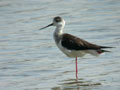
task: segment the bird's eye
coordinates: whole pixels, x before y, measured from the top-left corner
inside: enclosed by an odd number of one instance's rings
[[[59,19],[54,20],[57,22],[58,22],[62,21]]]
[[[61,22],[62,20],[62,18],[58,16],[59,17],[55,17],[54,20],[56,22]]]

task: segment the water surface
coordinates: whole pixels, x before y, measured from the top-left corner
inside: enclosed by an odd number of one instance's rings
[[[120,90],[120,31],[120,1],[118,0],[58,0],[4,0],[0,0],[0,89],[3,90]],[[112,53],[105,53],[98,57],[92,57],[88,55],[82,58],[79,58],[78,65],[79,75],[79,80],[77,83],[75,80],[75,70],[74,59],[66,57],[56,46],[53,39],[53,32],[56,27],[51,27],[44,30],[40,31],[38,29],[51,23],[54,16],[61,16],[65,19],[66,23],[65,32],[75,35],[96,44],[102,45],[113,46],[117,48],[109,49]]]

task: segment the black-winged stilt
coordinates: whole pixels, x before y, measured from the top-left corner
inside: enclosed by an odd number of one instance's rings
[[[64,30],[65,23],[64,19],[58,16],[53,19],[53,23],[46,26],[40,29],[41,30],[50,26],[56,26],[56,28],[54,32],[54,39],[56,43],[56,44],[61,51],[69,57],[71,57],[76,58],[75,62],[76,66],[76,80],[78,80],[78,74],[77,61],[77,57],[81,57],[85,55],[86,54],[90,54],[96,56],[97,56],[104,52],[110,52],[102,49],[105,48],[110,48],[112,47],[101,46],[94,44],[88,42],[75,36],[65,33],[63,33],[63,28]]]

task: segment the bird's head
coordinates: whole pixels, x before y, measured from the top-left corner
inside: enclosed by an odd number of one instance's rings
[[[64,27],[65,23],[64,19],[59,16],[55,17],[54,16],[53,22],[50,24],[40,29],[41,30],[50,26],[63,27]]]

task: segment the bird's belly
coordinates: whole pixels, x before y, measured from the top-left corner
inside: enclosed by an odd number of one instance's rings
[[[79,51],[73,50],[68,50],[68,49],[61,46],[61,44],[57,44],[58,48],[66,55],[69,57],[73,58],[77,56],[77,57],[81,57],[85,55],[87,53],[85,52],[84,51],[84,50]]]
[[[69,53],[69,57],[77,57],[75,56],[80,57],[81,57],[85,55],[86,53],[83,51],[78,51],[70,50]]]

